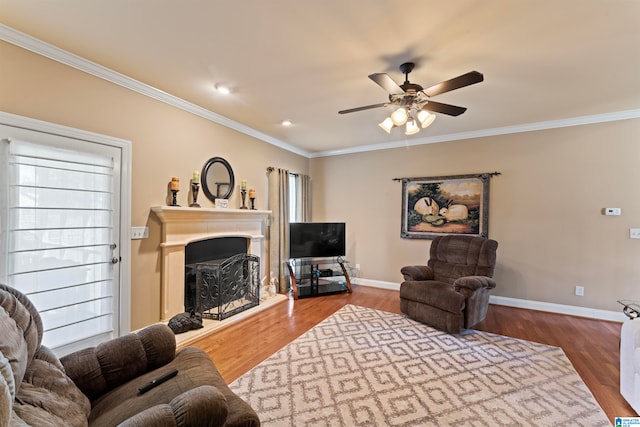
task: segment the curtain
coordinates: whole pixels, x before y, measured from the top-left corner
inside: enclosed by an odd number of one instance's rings
[[[272,213],[269,241],[269,268],[266,274],[274,273],[279,282],[279,293],[285,293],[289,291],[289,284],[288,271],[284,264],[288,257],[289,233],[289,171],[285,169],[273,168],[269,168],[268,182],[269,182],[268,206]]]
[[[309,175],[297,174],[296,177],[296,208],[297,216],[296,220],[300,222],[311,222],[311,192],[310,188],[311,184]]]

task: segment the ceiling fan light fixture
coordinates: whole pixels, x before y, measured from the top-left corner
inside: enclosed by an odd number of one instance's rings
[[[420,131],[420,127],[416,123],[415,119],[411,119],[406,122],[406,128],[405,135],[412,135],[417,133]]]
[[[390,134],[391,130],[394,126],[394,124],[391,118],[389,117],[387,117],[383,122],[379,123],[379,126],[388,133]]]
[[[420,110],[417,115],[417,120],[419,121],[422,128],[426,128],[427,127],[433,123],[436,117],[436,115],[428,112],[429,111],[424,110]]]
[[[406,123],[408,118],[408,114],[405,108],[401,107],[400,107],[392,113],[390,117],[394,125],[398,126],[402,126]]]
[[[230,94],[231,92],[230,88],[226,86],[218,84],[216,84],[215,87],[216,91],[221,94],[226,95]]]

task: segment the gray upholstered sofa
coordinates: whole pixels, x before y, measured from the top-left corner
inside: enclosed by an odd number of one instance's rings
[[[41,344],[43,329],[39,314],[27,297],[16,290],[0,284],[0,426],[88,426],[260,426],[259,418],[252,408],[229,389],[206,352],[194,347],[187,347],[176,352],[175,336],[169,328],[160,324],[148,327],[134,334],[130,334],[58,359],[53,352]],[[179,370],[176,376],[143,394],[139,394],[138,388],[174,369]]]

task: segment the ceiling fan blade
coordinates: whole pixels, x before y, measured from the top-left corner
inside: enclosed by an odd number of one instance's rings
[[[379,103],[381,104],[376,104],[365,106],[350,109],[342,110],[337,113],[341,114],[345,114],[359,111],[371,109],[376,108],[383,107],[388,105],[388,103]]]
[[[458,116],[465,112],[467,108],[437,102],[433,101],[428,101],[426,105],[424,105],[422,109],[425,110],[445,114],[452,116]]]
[[[483,73],[473,71],[439,83],[423,90],[424,93],[430,97],[434,96],[457,89],[484,81]]]
[[[375,73],[368,76],[373,81],[384,89],[390,94],[403,94],[404,90],[386,73]]]

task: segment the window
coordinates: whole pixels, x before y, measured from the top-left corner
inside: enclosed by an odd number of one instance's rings
[[[289,222],[307,222],[311,221],[310,196],[310,179],[307,175],[296,173],[289,173]]]
[[[43,344],[62,354],[118,336],[124,327],[128,329],[128,313],[122,317],[120,257],[120,217],[121,149],[74,139],[36,133],[30,135],[0,126],[2,174],[0,181],[2,187],[1,236],[0,280],[26,294],[40,312],[44,328]]]
[[[290,173],[289,176],[289,222],[297,222],[299,221],[297,213],[297,200],[296,196],[297,192],[296,182],[297,182],[296,178],[296,174]]]

